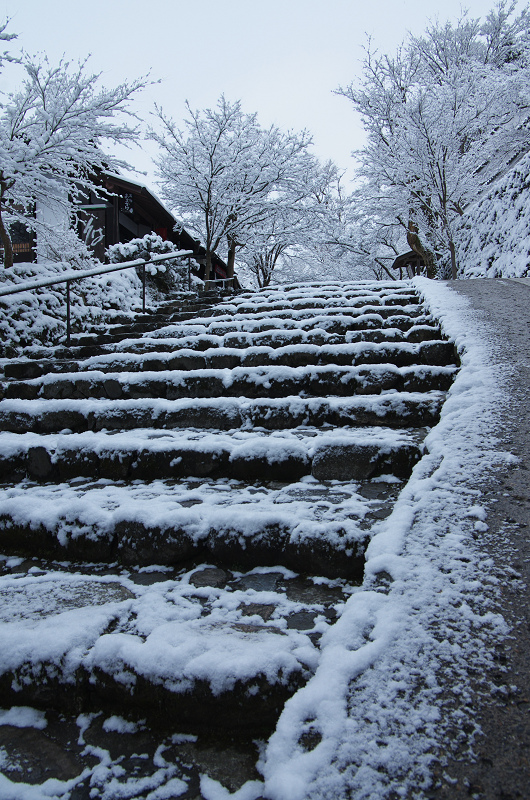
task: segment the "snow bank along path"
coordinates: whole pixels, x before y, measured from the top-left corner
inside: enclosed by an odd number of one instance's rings
[[[154,333],[70,351],[28,350],[29,360],[5,366],[1,445],[0,544],[6,554],[0,586],[3,640],[10,644],[0,656],[0,687],[5,703],[76,703],[85,713],[78,722],[84,732],[98,708],[149,717],[153,732],[172,719],[175,761],[154,760],[148,784],[141,784],[100,751],[100,771],[87,767],[77,780],[96,796],[183,796],[191,785],[177,748],[217,723],[220,742],[226,734],[261,738],[258,772],[249,781],[217,780],[195,760],[204,799],[237,798],[382,797],[428,784],[433,751],[451,717],[441,716],[437,698],[449,674],[465,703],[468,663],[479,664],[482,639],[503,630],[501,619],[478,611],[473,599],[489,572],[475,540],[485,525],[477,481],[496,461],[490,405],[498,392],[480,336],[468,332],[463,302],[441,285],[419,280],[414,287],[407,283],[288,286],[240,297],[192,320],[174,319]],[[62,779],[52,786],[21,789],[28,796],[65,796],[73,785]],[[456,371],[453,345],[438,331],[437,318],[462,352],[463,366],[435,423]],[[5,786],[13,791],[13,769],[6,752]],[[36,557],[29,572],[21,557]]]

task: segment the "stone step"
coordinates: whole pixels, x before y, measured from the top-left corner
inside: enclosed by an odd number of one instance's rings
[[[16,433],[34,432],[41,433],[59,432],[67,429],[73,432],[105,430],[128,430],[152,427],[158,429],[195,428],[229,430],[241,428],[258,428],[283,430],[301,426],[365,426],[383,425],[394,428],[433,426],[438,420],[445,393],[440,391],[418,392],[396,392],[385,394],[350,397],[322,397],[302,398],[297,395],[289,397],[273,399],[220,398],[216,399],[191,398],[174,401],[150,398],[135,400],[39,400],[7,399],[0,401],[0,430]]]
[[[332,364],[321,366],[288,366],[271,364],[267,367],[237,367],[222,369],[171,370],[166,372],[102,373],[97,371],[70,374],[48,375],[29,381],[17,381],[4,386],[5,399],[82,399],[86,398],[119,399],[160,398],[170,400],[198,397],[215,397],[278,398],[297,394],[307,397],[335,396],[348,397],[360,394],[378,394],[385,391],[412,391],[449,390],[457,367],[424,365],[425,360],[443,360],[447,349],[444,343],[442,348],[431,344],[418,348],[419,358],[413,358],[411,352],[396,356],[396,360],[419,361],[419,365],[402,367],[389,363],[366,363],[359,366],[339,366]]]
[[[326,344],[359,341],[374,341],[396,340],[421,341],[440,338],[439,332],[429,315],[412,319],[405,317],[393,317],[386,320],[374,317],[361,321],[358,326],[352,325],[346,332],[336,333],[319,328],[315,330],[298,327],[282,328],[274,330],[260,331],[231,330],[221,335],[205,332],[202,326],[183,326],[171,330],[171,335],[152,337],[144,336],[127,339],[118,338],[117,342],[105,344],[93,344],[68,348],[62,345],[51,347],[28,347],[24,349],[24,358],[34,360],[52,359],[56,361],[91,358],[114,352],[148,353],[153,352],[171,352],[181,348],[204,350],[219,346],[228,346],[235,349],[253,346],[283,347],[289,343],[296,344],[306,343],[320,346]]]
[[[122,372],[188,370],[211,368],[224,369],[238,367],[254,367],[270,365],[305,366],[379,364],[392,364],[396,366],[410,366],[416,364],[448,366],[459,362],[453,344],[439,339],[428,339],[418,336],[422,341],[374,341],[335,342],[324,344],[301,343],[274,347],[264,345],[244,347],[243,337],[225,337],[229,345],[238,343],[240,347],[226,346],[211,346],[216,341],[211,339],[176,340],[175,344],[165,352],[156,351],[146,354],[139,352],[107,353],[79,361],[68,359],[50,361],[29,359],[7,363],[4,367],[5,378],[15,380],[32,380],[49,373],[72,373],[98,370],[107,373],[114,370]]]
[[[289,304],[278,308],[265,308],[230,306],[220,306],[198,310],[179,311],[170,313],[146,315],[138,315],[134,320],[122,325],[118,324],[106,327],[103,332],[119,334],[135,331],[142,332],[196,318],[199,324],[206,326],[217,325],[228,322],[236,324],[240,323],[252,326],[267,324],[273,320],[280,323],[286,320],[297,320],[303,322],[318,320],[326,322],[337,317],[350,317],[354,320],[365,317],[376,316],[386,319],[390,317],[419,316],[420,311],[417,305],[398,306],[394,305],[372,305],[346,306],[341,308],[331,307],[316,308],[305,305],[301,308],[292,308]]]
[[[127,343],[113,351],[121,356],[120,350],[148,356],[150,352],[159,353],[191,350],[199,352],[225,350],[235,351],[234,355],[241,359],[245,358],[244,352],[256,348],[262,348],[262,352],[273,359],[295,357],[298,352],[316,353],[321,350],[328,357],[345,353],[355,354],[364,348],[358,347],[347,348],[346,345],[375,344],[387,345],[412,344],[437,341],[447,345],[447,341],[442,338],[438,330],[431,326],[424,325],[411,327],[409,331],[404,333],[396,328],[349,331],[345,334],[337,334],[320,331],[303,331],[299,330],[262,332],[251,334],[244,332],[232,332],[222,336],[207,334],[184,335],[176,338],[163,339],[163,338],[148,339]],[[455,364],[456,354],[454,347],[448,349]],[[374,352],[374,348],[366,347],[367,351]],[[400,348],[404,353],[407,348]],[[328,349],[336,345],[332,351]]]
[[[343,294],[360,293],[364,294],[368,293],[391,294],[407,293],[413,290],[410,281],[378,280],[367,281],[349,280],[334,280],[326,281],[318,280],[314,281],[295,282],[290,284],[279,284],[260,289],[256,292],[248,291],[248,295],[256,294],[258,298],[282,295],[290,297],[295,296],[315,295],[322,296],[339,296]],[[246,296],[243,292],[241,296]]]
[[[203,323],[197,315],[192,314],[189,318],[189,324],[173,322],[163,327],[146,326],[141,330],[132,326],[127,326],[117,332],[102,333],[91,338],[81,336],[71,347],[79,346],[108,347],[121,344],[128,348],[130,343],[140,340],[142,343],[160,339],[172,342],[188,335],[211,335],[220,337],[236,333],[274,335],[274,332],[297,328],[303,331],[314,330],[321,332],[343,336],[353,331],[362,330],[370,327],[379,328],[384,322],[384,317],[372,315],[355,320],[350,316],[342,316],[299,319],[295,320],[289,317],[284,327],[279,319],[265,319],[261,321],[257,319],[240,321],[231,318],[225,319],[220,317],[218,322],[207,321]],[[388,317],[389,326],[406,331],[415,324],[429,323],[430,319],[424,316],[414,319],[406,314]]]
[[[364,552],[373,525],[390,513],[392,503],[404,480],[388,475],[373,483],[362,481],[320,481],[308,475],[295,483],[267,482],[201,478],[176,481],[123,482],[76,480],[55,484],[22,483],[14,489],[7,486],[0,488],[0,551],[9,556],[52,558],[61,561],[118,563],[125,566],[182,565],[192,560],[204,560],[238,569],[280,565],[302,574],[357,580],[363,576]]]
[[[342,429],[339,435],[323,434],[314,428],[287,432],[283,435],[240,432],[239,436],[216,432],[204,433],[160,432],[152,430],[136,430],[133,438],[129,432],[112,434],[96,433],[47,435],[27,434],[5,434],[0,444],[0,482],[18,482],[27,478],[41,482],[64,482],[80,476],[118,481],[172,479],[199,477],[294,482],[309,474],[319,480],[366,480],[378,475],[389,474],[406,479],[421,456],[421,441],[425,431],[386,431],[380,428],[369,428],[364,430]]]
[[[82,346],[112,339],[118,341],[128,336],[137,337],[146,332],[152,331],[168,324],[192,319],[198,315],[206,314],[218,304],[219,298],[204,302],[196,302],[168,301],[157,308],[134,314],[118,314],[113,316],[111,321],[103,325],[79,332],[72,333],[70,339],[73,346]]]
[[[254,299],[250,304],[239,298],[233,303],[224,303],[211,309],[211,316],[215,317],[232,312],[236,317],[256,314],[260,316],[266,314],[288,316],[302,312],[315,313],[324,312],[337,313],[337,297],[319,299],[313,297],[309,299],[304,298],[287,300],[283,299],[272,302],[256,303]],[[345,295],[342,299],[341,305],[347,310],[370,308],[379,308],[398,307],[402,309],[420,304],[419,297],[412,292],[405,295],[396,295],[387,297],[374,295]]]
[[[352,590],[351,584],[335,580],[331,586],[306,580],[282,568],[238,574],[201,564],[174,577],[159,571],[151,583],[149,573],[87,576],[48,568],[37,574],[10,573],[0,578],[0,628],[4,645],[0,658],[0,703],[4,706],[24,704],[39,708],[92,713],[95,706],[123,716],[124,709],[140,714],[152,724],[167,728],[168,720],[179,730],[200,732],[206,728],[270,730],[286,699],[310,677],[318,662],[320,634],[333,622]]]
[[[385,320],[378,316],[372,315],[356,321],[348,320],[329,320],[325,327],[320,324],[307,324],[303,321],[292,321],[283,325],[277,321],[269,323],[252,323],[247,326],[227,323],[220,325],[202,326],[197,319],[185,326],[172,326],[160,330],[151,336],[145,335],[140,342],[132,340],[133,347],[141,346],[153,348],[175,347],[176,342],[187,341],[209,341],[221,344],[225,342],[227,346],[244,347],[255,345],[265,345],[275,347],[285,346],[289,342],[323,344],[330,341],[358,341],[376,339],[407,339],[406,331],[413,329],[432,327],[433,320],[430,316],[424,315],[413,319],[405,316],[391,317]],[[117,350],[128,348],[128,344],[126,340],[114,348]],[[436,338],[442,338],[439,334]]]
[[[328,331],[331,325],[341,326],[346,330],[351,326],[363,324],[367,328],[366,322],[375,321],[379,324],[384,320],[395,319],[407,322],[426,316],[420,305],[389,306],[379,305],[367,305],[358,307],[352,306],[331,307],[326,309],[307,309],[299,310],[289,309],[267,312],[262,312],[257,310],[238,313],[236,307],[230,308],[219,307],[215,309],[215,314],[196,316],[196,324],[204,328],[224,330],[229,326],[231,330],[244,329],[248,331],[298,327],[305,328],[320,327]]]
[[[290,336],[287,344],[280,345],[279,337],[271,339],[275,346],[254,345],[255,337],[231,334],[226,337],[188,337],[179,341],[180,347],[173,342],[166,350],[143,353],[127,351],[101,354],[84,360],[29,358],[11,360],[4,365],[4,376],[10,380],[29,380],[50,373],[71,373],[88,370],[133,372],[140,371],[161,371],[170,369],[231,368],[238,366],[258,366],[274,363],[294,366],[332,364],[352,364],[355,356],[359,357],[359,348],[346,346],[363,342],[372,342],[377,344],[406,342],[417,343],[432,341],[442,341],[439,330],[433,326],[416,326],[404,334],[396,329],[378,329],[352,333],[345,336],[328,335],[319,337],[320,342],[301,333],[297,336]]]
[[[192,310],[173,312],[166,315],[157,315],[149,319],[136,319],[132,322],[126,325],[117,325],[108,330],[109,335],[120,335],[130,333],[141,333],[154,330],[163,326],[177,322],[193,319],[197,316],[197,312]],[[103,332],[102,336],[107,335]]]
[[[155,313],[162,318],[166,319],[174,314],[186,313],[190,312],[198,316],[207,313],[215,307],[216,303],[192,303],[183,305],[178,303],[168,301],[156,309]]]
[[[379,282],[363,284],[362,282],[345,282],[347,283],[321,284],[308,284],[293,286],[277,285],[254,291],[243,291],[237,295],[237,301],[244,302],[250,300],[257,305],[278,301],[313,300],[333,301],[342,303],[349,298],[397,298],[410,297],[417,300],[417,293],[410,285],[394,283],[393,286]]]

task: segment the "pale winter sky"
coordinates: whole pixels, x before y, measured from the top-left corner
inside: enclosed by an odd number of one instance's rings
[[[381,52],[393,53],[409,32],[420,34],[430,20],[455,20],[466,7],[472,17],[484,17],[495,0],[443,0],[327,0],[110,0],[0,0],[0,18],[11,18],[10,31],[19,34],[18,42],[28,53],[45,52],[54,64],[63,54],[72,61],[91,54],[90,71],[102,72],[102,82],[108,87],[150,71],[153,78],[163,82],[146,90],[136,108],[147,120],[155,101],[180,124],[185,114],[185,100],[194,108],[212,107],[223,92],[228,100],[241,100],[244,112],[257,112],[262,125],[276,124],[283,129],[308,129],[313,135],[316,154],[323,160],[331,159],[351,176],[353,163],[350,152],[363,144],[363,129],[349,101],[332,93],[340,85],[347,85],[359,76],[367,33]],[[130,163],[149,174],[138,178],[157,191],[151,157],[155,152],[153,144],[144,144],[127,155]],[[0,90],[14,89],[13,73],[8,68],[0,80]]]

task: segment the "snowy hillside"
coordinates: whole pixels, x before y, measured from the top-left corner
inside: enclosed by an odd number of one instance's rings
[[[463,277],[469,278],[524,277],[530,275],[530,154],[527,154],[516,166],[494,184],[493,188],[470,208],[461,230],[458,251],[458,258]]]

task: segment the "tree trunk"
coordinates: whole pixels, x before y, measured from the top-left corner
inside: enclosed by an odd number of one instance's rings
[[[13,266],[13,249],[11,239],[7,230],[4,223],[1,212],[1,207],[0,209],[0,237],[4,250],[4,267],[9,268]]]
[[[396,276],[390,272],[386,266],[380,262],[376,260],[376,264],[377,262],[387,274],[391,280],[396,281]],[[402,271],[400,267],[400,280],[402,277]]]
[[[451,257],[451,274],[452,280],[457,280],[457,269],[456,256],[455,245],[453,241],[450,241],[449,245]]]
[[[211,252],[208,248],[206,252],[205,273],[204,280],[206,284],[210,279],[212,263]]]
[[[228,236],[228,246],[227,271],[227,278],[230,279],[234,277],[235,256],[236,250],[236,243],[234,238]]]
[[[431,256],[428,251],[424,248],[419,236],[417,227],[413,221],[409,220],[406,237],[410,248],[420,257],[427,272],[427,277],[433,277],[434,271],[433,267],[434,267]]]

